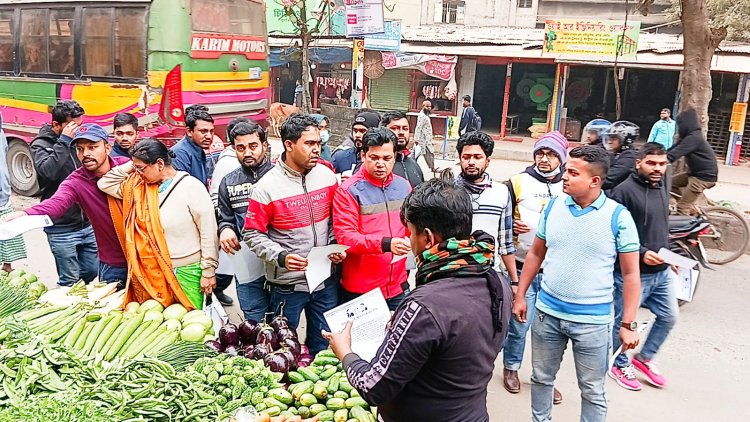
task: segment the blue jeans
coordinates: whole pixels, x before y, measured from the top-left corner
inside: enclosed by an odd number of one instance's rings
[[[291,326],[296,329],[298,327],[302,311],[305,311],[307,322],[307,330],[306,343],[313,356],[328,347],[328,341],[321,335],[321,330],[330,330],[323,314],[338,305],[338,276],[335,275],[325,281],[325,288],[312,293],[294,291],[292,286],[273,285],[271,289],[270,302],[271,310],[277,315],[281,313],[283,306],[283,313],[287,318]]]
[[[58,284],[62,286],[69,286],[82,279],[87,283],[92,281],[98,276],[99,268],[98,252],[93,228],[90,226],[79,231],[60,233],[48,233],[47,238],[54,258],[59,279]]]
[[[675,274],[668,268],[660,272],[651,274],[641,273],[641,306],[648,308],[655,316],[655,320],[640,352],[644,359],[650,360],[654,357],[676,323],[679,313],[679,307],[675,292]],[[621,273],[616,271],[614,275],[615,282],[614,287],[615,327],[620,327],[623,309],[623,278]],[[629,365],[629,359],[625,353],[620,353],[615,361],[615,365],[621,369]],[[613,331],[613,351],[620,347],[619,329]]]
[[[114,267],[104,263],[100,261],[99,268],[99,281],[108,283],[117,282],[126,282],[127,280],[128,271],[127,267]]]
[[[266,279],[264,275],[259,278],[247,283],[237,283],[237,293],[240,307],[246,320],[262,321],[265,315],[269,310],[269,305],[270,293],[265,289]]]
[[[551,421],[554,382],[569,339],[572,343],[578,385],[581,392],[581,422],[605,422],[607,411],[607,403],[605,395],[605,382],[608,362],[609,346],[612,329],[612,324],[591,324],[574,322],[560,319],[537,310],[536,316],[531,326],[532,354],[531,397],[532,405],[532,421],[537,422]]]
[[[534,317],[536,309],[535,305],[542,278],[542,274],[537,274],[533,279],[526,293],[525,298],[527,305],[527,323],[522,323],[512,317],[509,324],[508,336],[504,346],[503,357],[504,368],[510,370],[517,371],[520,369],[524,354],[526,342],[526,336]],[[518,270],[519,276],[521,271]]]

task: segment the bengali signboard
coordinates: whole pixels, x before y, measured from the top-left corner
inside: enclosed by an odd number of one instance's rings
[[[626,58],[634,58],[638,50],[638,41],[641,23],[637,21],[628,21],[626,26],[624,21],[611,20],[567,19],[546,19],[545,24],[543,54],[548,55],[597,56],[618,56]]]
[[[317,35],[345,35],[346,29],[345,7],[343,1],[313,0],[305,0],[306,9],[308,16],[308,27],[315,28],[322,19]],[[267,31],[270,36],[279,35],[296,35],[300,32],[297,26],[293,21],[293,16],[287,13],[287,8],[293,8],[294,13],[299,13],[299,8],[296,2],[289,2],[285,0],[268,0],[266,3],[266,11]]]
[[[385,32],[384,23],[383,0],[346,0],[345,12],[346,16],[346,37],[359,37],[370,34],[380,34]]]
[[[367,35],[364,38],[366,50],[393,51],[399,51],[401,44],[401,21],[389,21],[384,22],[384,33]]]
[[[422,54],[394,53],[382,52],[382,64],[385,69],[410,68],[415,68],[430,76],[447,81],[453,79],[457,62],[457,56]]]

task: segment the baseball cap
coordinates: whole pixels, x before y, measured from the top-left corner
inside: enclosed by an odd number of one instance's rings
[[[93,123],[88,123],[82,125],[75,130],[73,141],[76,141],[80,139],[84,139],[92,142],[107,141],[109,136],[109,135],[100,125]]]
[[[365,126],[367,128],[374,128],[380,126],[380,118],[378,114],[373,112],[360,112],[355,118],[353,124],[352,122],[352,127],[359,125]]]

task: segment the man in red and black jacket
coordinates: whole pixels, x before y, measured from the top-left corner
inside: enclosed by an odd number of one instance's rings
[[[341,302],[346,302],[375,288],[380,288],[391,310],[395,310],[408,293],[406,262],[405,258],[392,263],[394,255],[402,256],[411,251],[406,229],[399,217],[400,206],[412,190],[408,180],[392,173],[396,154],[397,136],[386,127],[368,129],[363,139],[362,158],[363,165],[337,189],[333,204],[334,232],[338,243],[350,247],[347,251],[348,258],[343,263]]]

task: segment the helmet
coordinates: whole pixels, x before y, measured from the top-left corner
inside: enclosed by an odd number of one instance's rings
[[[616,121],[610,126],[604,134],[607,137],[617,137],[620,141],[621,149],[629,149],[633,143],[638,137],[640,133],[640,129],[639,126],[629,121]]]
[[[597,139],[596,143],[600,143],[603,141],[602,138],[603,133],[611,126],[610,122],[604,119],[594,119],[587,124],[584,128],[584,133],[596,133]]]

